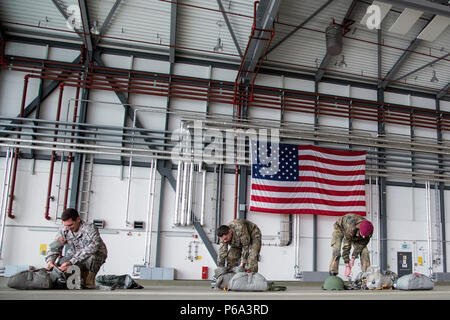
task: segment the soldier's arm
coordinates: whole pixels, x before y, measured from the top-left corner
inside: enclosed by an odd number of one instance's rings
[[[218,266],[220,267],[224,267],[225,266],[225,262],[228,252],[228,244],[222,241],[220,241],[219,251],[217,261]]]
[[[77,252],[75,252],[74,256],[70,259],[70,263],[73,265],[79,262],[83,261],[88,258],[96,252],[99,248],[101,241],[100,235],[97,228],[93,225],[90,225],[87,229],[87,235],[84,236],[87,242],[81,250]]]
[[[354,243],[354,249],[352,255],[354,258],[358,257],[362,251],[367,245],[370,240],[370,238],[367,238],[367,237],[363,239]]]
[[[56,260],[62,253],[63,248],[66,242],[66,241],[62,232],[58,232],[57,237],[56,239],[49,244],[49,249],[48,251],[45,259],[46,263],[53,262],[57,261]]]
[[[250,251],[251,236],[250,235],[247,228],[245,227],[244,227],[241,234],[240,233],[240,238],[242,246],[241,261],[241,265],[245,265],[247,261]]]
[[[351,245],[352,244],[350,239],[346,237],[345,236],[343,240],[342,251],[342,257],[344,261],[344,263],[348,264],[350,260],[349,255],[350,257]]]

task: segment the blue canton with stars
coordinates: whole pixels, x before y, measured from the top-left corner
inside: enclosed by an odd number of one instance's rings
[[[252,178],[261,179],[280,181],[298,181],[299,174],[298,163],[298,146],[289,144],[276,144],[273,151],[272,148],[271,143],[265,142],[260,142],[252,141]],[[272,157],[272,151],[274,152]]]

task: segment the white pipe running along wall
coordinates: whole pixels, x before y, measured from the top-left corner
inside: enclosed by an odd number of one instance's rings
[[[0,207],[0,217],[1,221],[0,238],[0,260],[2,257],[2,253],[4,236],[4,232],[6,220],[7,210],[7,201],[10,190],[10,183],[13,161],[13,149],[9,147],[6,151],[5,160],[5,171],[3,179],[2,193],[2,197]]]
[[[300,218],[298,214],[294,215],[294,278],[299,278],[300,276],[300,268],[299,253],[300,223]]]
[[[147,217],[146,230],[146,245],[145,250],[144,265],[149,266],[151,258],[151,247],[152,229],[153,221],[154,205],[155,195],[156,177],[157,159],[153,159],[151,162],[151,165],[149,181],[149,189],[148,193],[149,195],[148,200]]]
[[[180,226],[192,225],[192,206],[194,194],[194,180],[195,164],[193,163],[183,162],[179,161],[178,164],[177,179],[175,199],[175,206],[173,222],[174,225]],[[205,195],[202,193],[202,211],[201,215],[204,221],[204,199]],[[206,171],[204,171],[204,177],[203,188],[206,193]]]
[[[194,163],[190,163],[189,166],[189,178],[188,193],[187,198],[186,217],[186,221],[187,225],[191,225],[192,223],[192,216],[191,212],[193,195],[193,189],[194,169]]]
[[[183,177],[182,184],[181,205],[181,219],[180,224],[185,227],[187,218],[186,214],[187,202],[188,180],[188,176],[189,164],[185,162],[183,164]]]
[[[431,201],[430,182],[426,180],[425,187],[425,197],[426,205],[427,227],[427,248],[428,252],[427,253],[428,259],[427,265],[428,263],[428,276],[431,276],[433,272],[432,250],[432,238],[431,205]]]
[[[183,170],[183,162],[179,161],[177,167],[177,179],[175,197],[175,204],[174,215],[173,224],[175,225],[179,225],[180,223],[180,211],[181,185],[181,181]]]
[[[200,218],[200,223],[202,227],[204,225],[205,215],[205,207],[206,187],[206,183],[207,171],[205,167],[204,169],[200,163],[199,165],[199,169],[202,174],[202,188],[201,199]]]

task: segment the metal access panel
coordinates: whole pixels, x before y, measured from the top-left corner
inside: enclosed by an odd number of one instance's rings
[[[411,274],[413,271],[412,256],[412,252],[397,252],[397,271],[398,277],[400,277],[404,275]]]

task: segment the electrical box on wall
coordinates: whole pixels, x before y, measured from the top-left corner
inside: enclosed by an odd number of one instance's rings
[[[134,221],[133,224],[133,228],[136,229],[143,229],[144,227],[144,221]]]
[[[105,221],[103,220],[93,220],[93,224],[99,229],[103,229],[105,226]]]
[[[412,252],[397,252],[397,273],[399,277],[400,277],[407,274],[411,274],[413,270],[412,261]]]

